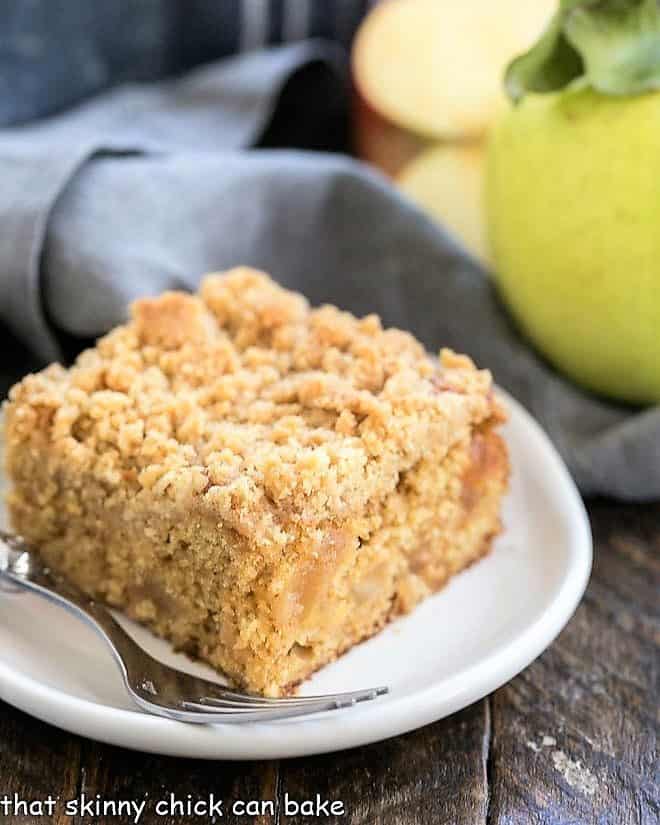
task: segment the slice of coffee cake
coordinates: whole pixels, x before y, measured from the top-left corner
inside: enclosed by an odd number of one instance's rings
[[[406,611],[486,551],[500,527],[500,503],[507,484],[508,456],[496,429],[504,416],[493,396],[490,373],[477,370],[469,359],[445,350],[435,359],[407,332],[382,328],[376,315],[358,319],[329,305],[311,310],[303,296],[284,290],[262,273],[242,268],[205,278],[198,295],[172,293],[134,303],[131,321],[109,333],[67,370],[56,364],[16,384],[5,407],[6,461],[12,486],[8,503],[14,529],[37,546],[47,562],[82,587],[228,674],[240,685],[272,696],[285,692],[321,666],[379,630],[395,614]]]

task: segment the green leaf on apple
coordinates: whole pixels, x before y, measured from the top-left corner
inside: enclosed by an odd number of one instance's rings
[[[513,60],[505,71],[505,88],[515,102],[529,92],[549,92],[580,84],[607,95],[633,95],[660,88],[660,3],[656,0],[561,0],[558,10],[541,37],[531,49]]]

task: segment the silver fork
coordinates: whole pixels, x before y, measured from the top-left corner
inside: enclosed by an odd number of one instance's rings
[[[262,721],[301,716],[351,706],[359,702],[372,700],[388,692],[388,688],[380,687],[343,693],[303,697],[269,698],[236,690],[178,671],[159,662],[144,651],[123,629],[104,605],[90,598],[65,580],[48,569],[22,539],[0,531],[0,584],[13,592],[25,590],[38,595],[60,606],[92,626],[109,647],[119,668],[127,691],[136,704],[145,712],[188,723],[236,723]]]

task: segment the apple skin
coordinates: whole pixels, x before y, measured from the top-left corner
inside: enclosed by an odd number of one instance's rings
[[[488,151],[485,195],[489,240],[496,281],[503,298],[527,336],[555,366],[588,390],[626,402],[648,404],[660,401],[660,92],[621,98],[575,88],[551,94],[529,96],[500,119],[493,130]]]
[[[352,119],[352,140],[354,153],[361,159],[377,167],[391,178],[395,178],[404,167],[429,145],[429,141],[388,120],[373,108],[355,87],[353,92]]]

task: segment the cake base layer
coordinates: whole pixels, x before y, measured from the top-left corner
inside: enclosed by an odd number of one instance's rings
[[[400,477],[396,490],[362,517],[362,523],[327,523],[317,534],[318,546],[284,562],[267,560],[239,534],[202,513],[181,515],[173,508],[153,514],[114,504],[96,478],[67,477],[66,468],[50,466],[36,450],[12,457],[14,486],[8,505],[14,528],[39,548],[46,562],[90,594],[120,608],[181,649],[221,670],[241,686],[272,696],[289,692],[306,677],[356,644],[378,632],[393,616],[410,611],[420,600],[443,586],[449,578],[488,552],[493,537],[500,531],[500,503],[507,484],[508,462],[504,443],[488,424],[452,448],[442,461],[424,459]]]

